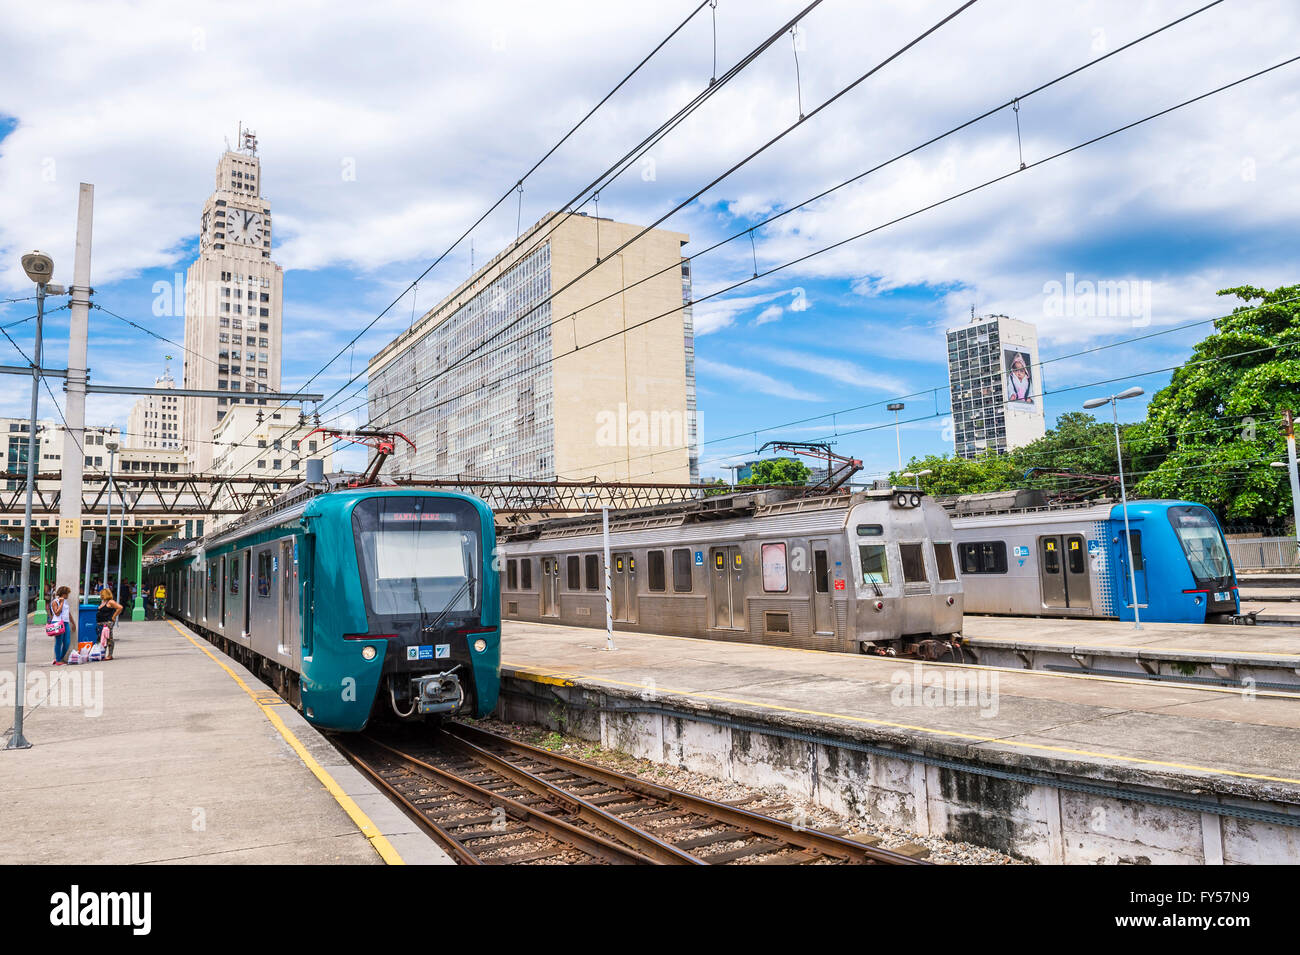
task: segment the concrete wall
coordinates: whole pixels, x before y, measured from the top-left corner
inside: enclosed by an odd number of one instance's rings
[[[1294,863],[1300,856],[1300,828],[1071,789],[1071,784],[1108,788],[1097,781],[1060,777],[1057,784],[1006,778],[917,761],[915,753],[882,754],[706,722],[699,717],[709,715],[691,704],[536,682],[504,674],[499,717],[557,729],[639,757],[755,787],[777,787],[800,799],[855,817],[993,848],[1027,861],[1060,864],[1231,864]],[[1230,804],[1300,817],[1297,806],[1235,798]],[[673,712],[628,712],[635,706],[666,708]],[[1173,794],[1144,788],[1155,799]],[[1008,774],[1008,769],[989,765],[990,772]],[[744,722],[761,725],[760,713]]]

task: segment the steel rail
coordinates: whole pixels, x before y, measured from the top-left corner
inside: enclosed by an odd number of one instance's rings
[[[492,791],[446,770],[440,769],[368,735],[365,740],[420,775],[473,801],[503,808],[516,819],[589,856],[615,864],[654,864],[653,860],[628,847],[588,832],[559,818],[540,811],[512,798]]]
[[[930,863],[889,850],[866,845],[838,835],[794,826],[781,820],[704,797],[657,785],[626,774],[596,766],[463,723],[452,723],[444,731],[470,742],[474,738],[512,750],[531,758],[611,786],[715,819],[719,822],[799,848],[811,853],[863,864],[925,865]]]

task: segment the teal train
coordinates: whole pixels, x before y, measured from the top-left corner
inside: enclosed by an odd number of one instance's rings
[[[321,729],[358,732],[379,716],[411,720],[455,714],[484,717],[497,705],[500,669],[500,602],[492,511],[481,500],[465,494],[373,487],[310,495],[304,488],[215,532],[147,570],[148,586],[166,585],[166,610],[254,672]]]

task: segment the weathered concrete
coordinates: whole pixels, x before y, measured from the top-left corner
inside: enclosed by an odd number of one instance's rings
[[[929,833],[970,841],[1041,862],[1131,862],[1232,863],[1300,860],[1300,827],[1222,814],[1225,805],[1300,818],[1300,699],[1293,694],[1254,694],[1043,672],[903,661],[641,634],[617,634],[617,652],[601,652],[591,630],[511,622],[503,632],[503,716],[559,728],[641,756],[753,785],[777,785],[828,807]]]
[[[1175,681],[1181,680],[1279,685],[1300,690],[1300,627],[1146,623],[1137,631],[1131,623],[1103,620],[966,615],[963,630],[966,658],[990,666],[1036,669],[1063,669],[1127,673],[1137,676],[1152,674]],[[1285,620],[1272,605],[1262,622]]]
[[[34,745],[30,750],[0,751],[0,798],[5,802],[5,826],[0,836],[0,863],[322,863],[376,864],[382,861],[373,846],[262,711],[269,704],[301,744],[366,813],[406,862],[450,862],[449,858],[350,765],[324,737],[234,661],[200,641],[265,701],[259,705],[225,670],[168,622],[120,623],[114,661],[54,668],[48,663],[52,642],[37,630],[29,641],[28,675],[42,683],[55,676],[78,694],[40,691],[28,701],[24,734]],[[13,684],[16,633],[12,625],[0,631],[0,672]],[[12,695],[0,714],[8,739],[12,718]]]

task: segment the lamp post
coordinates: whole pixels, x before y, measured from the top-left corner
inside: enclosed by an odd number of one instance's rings
[[[920,479],[933,473],[932,469],[927,469],[917,472],[904,472],[900,475],[905,478],[914,478],[914,488],[920,491]]]
[[[602,522],[603,551],[604,571],[604,587],[606,618],[606,625],[607,645],[602,649],[612,651],[617,649],[613,640],[612,595],[611,562],[609,528],[609,504],[601,504]],[[582,492],[579,496],[587,500],[600,496],[595,492]],[[584,513],[588,510],[584,501]]]
[[[902,468],[901,445],[901,436],[899,420],[899,412],[905,408],[905,404],[901,402],[887,404],[887,410],[893,411],[895,416],[895,421],[896,441],[898,461],[898,469],[901,473]]]
[[[110,440],[104,443],[109,453],[108,490],[106,522],[105,550],[103,568],[103,584],[105,588],[109,588],[109,560],[112,537],[112,508],[114,489],[113,475],[115,454],[119,446],[118,442]]]
[[[43,306],[53,268],[53,261],[48,255],[34,251],[21,257],[22,266],[27,275],[36,285],[37,308],[32,373],[26,478],[26,491],[17,634],[15,707],[13,730],[5,749],[25,749],[31,746],[23,734],[24,702],[26,683],[26,650],[28,627],[28,604],[30,588],[30,573],[34,482],[38,463],[37,440],[37,422],[42,353]]]
[[[1141,629],[1135,570],[1133,558],[1132,543],[1127,506],[1126,486],[1123,473],[1122,454],[1118,424],[1116,402],[1120,400],[1136,397],[1144,394],[1143,388],[1134,386],[1110,397],[1090,399],[1083,404],[1083,409],[1093,409],[1108,403],[1112,406],[1113,422],[1117,452],[1117,464],[1121,486],[1122,504],[1125,527],[1125,540],[1129,569],[1134,615],[1134,629]]]

